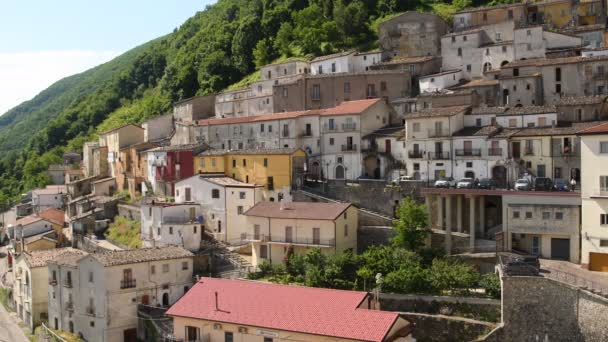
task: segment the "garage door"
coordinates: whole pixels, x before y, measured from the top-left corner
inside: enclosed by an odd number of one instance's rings
[[[594,271],[607,272],[608,272],[608,254],[604,253],[590,253],[590,270]]]
[[[570,260],[570,239],[565,239],[551,238],[551,258],[561,260]]]

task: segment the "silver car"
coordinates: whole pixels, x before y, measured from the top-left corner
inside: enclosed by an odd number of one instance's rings
[[[460,179],[457,184],[457,188],[462,189],[471,189],[474,187],[475,181],[473,178],[462,178],[464,179]]]
[[[523,178],[517,180],[514,186],[514,189],[518,191],[531,191],[532,189],[532,184],[530,180]]]
[[[456,181],[451,177],[442,177],[435,181],[434,186],[434,187],[439,188],[449,188],[456,187]]]

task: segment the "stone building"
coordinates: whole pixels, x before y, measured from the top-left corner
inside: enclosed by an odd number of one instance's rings
[[[203,96],[198,96],[182,100],[175,103],[174,102],[173,117],[175,121],[186,122],[190,122],[214,116],[215,95],[207,95]]]
[[[438,16],[433,14],[414,12],[406,12],[380,24],[379,29],[379,39],[383,60],[390,59],[397,57],[410,57],[437,56],[441,55],[441,49],[440,38],[448,32],[448,24]]]

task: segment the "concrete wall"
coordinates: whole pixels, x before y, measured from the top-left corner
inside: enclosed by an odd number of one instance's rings
[[[141,220],[140,206],[127,203],[120,203],[117,205],[118,209],[118,214],[130,220],[142,221]]]
[[[608,341],[608,327],[605,323],[605,319],[608,315],[608,299],[590,293],[550,279],[538,277],[503,277],[502,282],[504,337],[502,341]]]
[[[403,313],[401,316],[416,326],[412,333],[412,337],[417,341],[434,342],[473,341],[478,337],[489,333],[494,327],[494,325],[484,322],[460,318],[452,318],[447,316],[410,313]]]

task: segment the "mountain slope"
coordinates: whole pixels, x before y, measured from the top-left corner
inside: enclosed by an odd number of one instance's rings
[[[382,18],[407,10],[441,11],[445,17],[456,9],[471,4],[465,0],[460,0],[448,3],[419,1],[374,0],[219,0],[217,3],[196,14],[172,33],[136,48],[103,65],[59,81],[32,99],[11,110],[0,118],[0,206],[4,206],[24,190],[46,184],[49,180],[45,172],[49,164],[61,161],[60,155],[66,150],[79,149],[84,141],[94,138],[97,132],[126,123],[139,123],[147,118],[169,111],[173,101],[197,95],[220,91],[255,71],[257,67],[280,57],[321,55],[351,48],[366,49],[376,47],[375,29]]]

